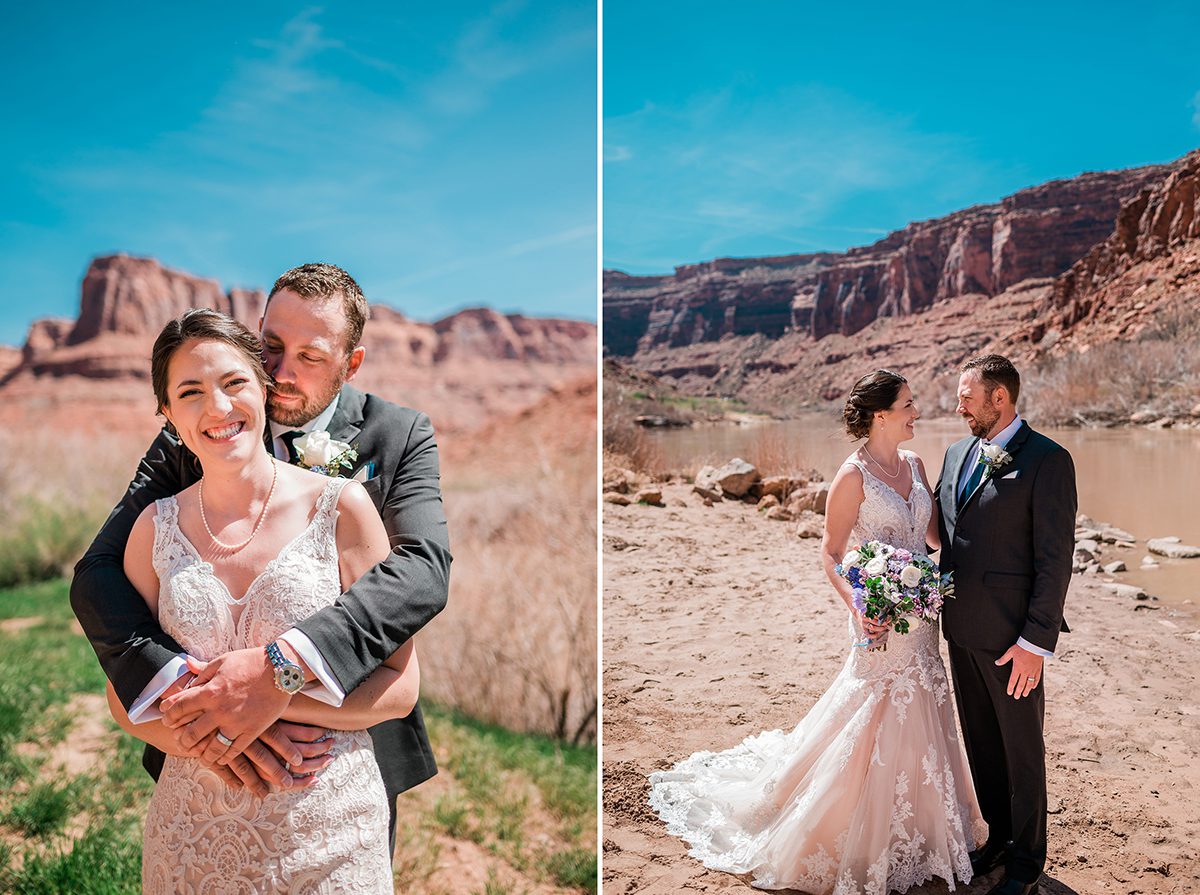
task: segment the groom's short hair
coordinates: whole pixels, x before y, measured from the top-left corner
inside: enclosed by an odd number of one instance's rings
[[[267,303],[279,291],[286,289],[306,299],[325,299],[340,298],[347,322],[347,353],[353,351],[361,340],[365,324],[370,315],[369,306],[361,289],[352,276],[342,268],[328,263],[318,262],[304,264],[287,271],[276,280],[268,296]]]
[[[990,354],[969,359],[961,368],[961,372],[977,371],[986,391],[989,396],[999,386],[1004,386],[1012,403],[1016,405],[1020,390],[1020,375],[1010,360],[1002,355]]]

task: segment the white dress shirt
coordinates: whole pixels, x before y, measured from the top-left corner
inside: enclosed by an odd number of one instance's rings
[[[959,493],[965,486],[979,461],[980,454],[984,445],[991,444],[1004,449],[1023,424],[1019,414],[1012,421],[993,438],[989,440],[979,439],[975,447],[970,453],[963,466],[957,486]],[[1030,652],[1047,659],[1052,659],[1054,654],[1027,641],[1022,637],[1018,637],[1017,645]]]
[[[308,666],[316,679],[304,685],[300,692],[310,697],[336,707],[342,706],[345,694],[324,658],[309,637],[297,629],[292,627],[278,638],[289,644]],[[181,653],[175,657],[156,674],[131,706],[128,714],[131,722],[137,724],[159,719],[163,716],[157,704],[160,696],[180,677],[187,672],[186,653]],[[272,450],[277,459],[288,460],[288,449],[280,436],[289,431],[327,431],[338,404],[340,394],[320,414],[306,424],[292,427],[272,422],[268,423],[272,441]]]

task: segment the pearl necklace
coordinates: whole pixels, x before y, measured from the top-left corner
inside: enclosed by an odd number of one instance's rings
[[[206,517],[203,498],[203,477],[199,483],[199,509],[203,525],[211,540],[219,547],[229,552],[236,553],[248,545],[258,532],[264,520],[276,486],[278,474],[278,463],[272,458],[273,475],[272,484],[266,500],[255,525],[248,538],[240,544],[235,546],[226,544],[217,538],[211,529]]]
[[[889,473],[885,467],[868,451],[865,445],[861,449],[872,462],[886,475],[893,480],[898,477],[901,471],[903,460],[897,452],[896,473]]]

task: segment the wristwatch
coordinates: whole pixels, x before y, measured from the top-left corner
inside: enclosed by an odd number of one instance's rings
[[[289,661],[285,658],[276,641],[272,641],[265,647],[265,651],[275,670],[275,683],[277,688],[290,695],[297,693],[303,686],[305,682],[303,669],[298,665]]]

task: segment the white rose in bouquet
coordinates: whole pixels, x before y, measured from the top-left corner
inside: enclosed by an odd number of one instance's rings
[[[887,568],[887,562],[885,558],[881,556],[876,556],[867,562],[864,571],[868,577],[877,577],[885,573]]]
[[[916,586],[922,581],[922,572],[920,568],[914,565],[908,565],[901,571],[900,578],[901,583],[904,587],[911,588]]]
[[[844,556],[842,562],[842,566],[847,569],[851,568],[857,565],[861,558],[861,553],[857,550],[853,550]]]

